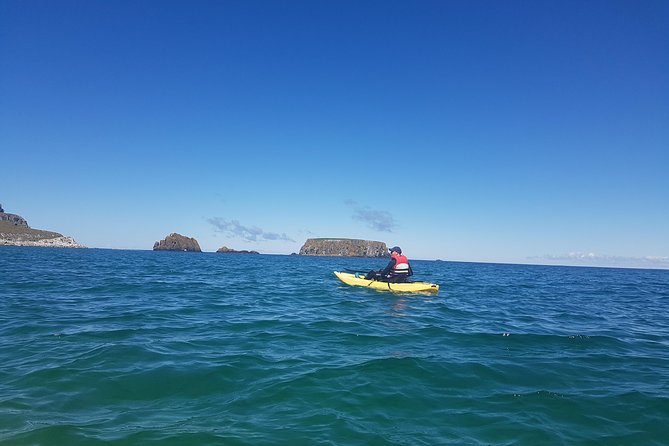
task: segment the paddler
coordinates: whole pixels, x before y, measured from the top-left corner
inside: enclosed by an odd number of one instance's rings
[[[366,275],[365,279],[371,280],[370,279],[393,283],[406,282],[409,276],[414,275],[407,256],[402,255],[401,247],[395,246],[389,249],[391,258],[387,266],[382,271],[371,271]]]

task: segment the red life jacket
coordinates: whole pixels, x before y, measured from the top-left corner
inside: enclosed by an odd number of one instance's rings
[[[390,256],[396,260],[396,262],[391,273],[392,275],[397,276],[403,275],[406,276],[410,275],[410,268],[408,258],[405,256],[394,252]]]

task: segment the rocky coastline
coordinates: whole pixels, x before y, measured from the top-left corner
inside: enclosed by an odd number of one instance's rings
[[[65,236],[59,233],[30,228],[27,221],[22,217],[16,214],[6,213],[0,205],[0,246],[20,246],[41,247],[64,248],[87,248],[80,244],[70,236]]]
[[[216,253],[229,254],[259,254],[259,252],[257,251],[241,250],[236,250],[229,248],[225,246],[223,246],[217,250]]]
[[[19,215],[5,212],[0,204],[0,246],[56,247],[61,248],[87,248],[80,244],[73,238],[59,233],[31,228],[26,220]],[[375,258],[390,257],[385,242],[358,239],[336,238],[308,238],[300,249],[299,254],[294,253],[290,255],[315,256],[368,257]],[[200,245],[196,239],[176,233],[171,233],[162,240],[156,241],[153,246],[154,251],[202,252]],[[215,252],[221,254],[261,254],[257,251],[233,249],[223,245]]]
[[[335,238],[311,238],[306,240],[305,244],[300,249],[299,255],[312,256],[333,256],[356,257],[367,257],[378,258],[389,257],[388,248],[384,242],[355,239]]]

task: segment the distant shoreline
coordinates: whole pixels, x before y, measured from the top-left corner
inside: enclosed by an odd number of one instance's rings
[[[0,222],[0,246],[15,246],[38,247],[73,248],[86,248],[86,246],[80,244],[71,237],[54,232],[37,230],[29,228],[21,228],[18,230],[12,225],[5,222]]]
[[[80,244],[70,236],[65,236],[57,232],[34,229],[29,227],[27,222],[22,216],[2,212],[0,215],[0,246],[21,246],[44,247],[69,248],[86,248],[86,246]]]

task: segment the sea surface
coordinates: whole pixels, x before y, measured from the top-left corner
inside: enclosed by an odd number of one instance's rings
[[[381,268],[384,260],[348,258],[104,250],[0,247],[0,445],[547,445],[669,445],[669,271],[413,261],[416,279],[440,283],[439,295],[399,295],[343,285],[332,275],[332,270]]]

